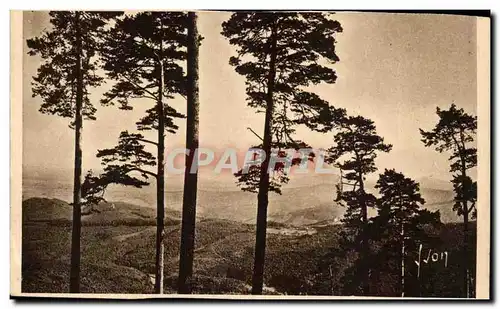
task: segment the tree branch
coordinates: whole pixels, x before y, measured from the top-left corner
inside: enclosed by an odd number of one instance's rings
[[[132,96],[129,98],[135,99],[140,98],[138,99],[142,98],[154,100],[156,101],[157,99],[154,97],[147,95],[143,95],[139,96]]]
[[[134,82],[128,77],[122,74],[120,75],[128,81],[126,82],[128,82],[133,85],[133,86],[138,88],[150,95],[154,100],[158,100],[158,99],[155,94],[151,92],[146,88],[142,86],[141,86]]]
[[[146,170],[144,170],[140,168],[132,168],[128,170],[128,172],[137,171],[141,173],[149,175],[155,178],[157,178],[157,174],[154,173]]]
[[[471,214],[471,212],[475,207],[475,202],[472,202],[471,206],[467,211],[467,216],[470,212]]]
[[[147,143],[157,146],[158,146],[158,143],[153,141],[142,138],[132,137],[134,136],[130,136],[127,138],[131,139],[144,142]]]
[[[255,135],[262,141],[264,140],[254,131],[254,130],[249,127],[246,128],[249,130]]]

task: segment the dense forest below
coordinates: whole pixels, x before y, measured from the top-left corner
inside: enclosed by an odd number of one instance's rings
[[[100,212],[82,216],[82,293],[153,293],[155,214],[153,209],[125,203],[101,204]],[[268,235],[264,294],[273,295],[343,295],[342,271],[350,266],[349,255],[331,256],[338,246],[340,224],[327,224],[319,222],[300,226],[268,222]],[[71,225],[71,206],[65,202],[57,199],[31,198],[23,202],[23,241],[22,292],[44,292],[57,293],[68,288],[67,278],[70,264],[69,252]],[[231,220],[200,218],[197,225],[194,270],[195,276],[194,293],[203,294],[250,294],[255,226]],[[461,234],[463,230],[460,223],[448,223],[429,231],[439,239],[431,245],[424,244],[420,259],[427,260],[431,249],[429,264],[422,262],[420,281],[416,280],[415,263],[408,256],[408,263],[412,269],[407,277],[408,284],[420,286],[410,288],[415,293],[407,296],[428,297],[457,297],[461,296],[460,263]],[[179,250],[177,241],[180,231],[180,213],[172,210],[166,212],[165,266],[165,293],[175,293]],[[377,276],[373,276],[371,284],[377,296],[398,296],[398,277],[386,267],[379,267]],[[448,261],[446,267],[441,257],[441,252],[447,252]],[[433,263],[431,255],[436,252],[440,254],[439,261]],[[475,241],[475,222],[469,239]],[[471,242],[470,248],[475,248],[475,244]],[[416,251],[410,257],[415,258]]]

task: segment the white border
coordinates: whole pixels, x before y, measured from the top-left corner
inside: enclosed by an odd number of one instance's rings
[[[353,0],[342,2],[328,3],[330,7],[335,4],[335,8],[324,6],[327,2],[321,1],[287,1],[281,4],[277,2],[254,0],[249,3],[243,2],[210,1],[210,2],[187,0],[178,2],[170,1],[159,6],[160,2],[145,0],[140,1],[124,0],[119,2],[120,7],[115,7],[116,3],[91,0],[85,1],[83,7],[79,5],[70,5],[66,2],[53,0],[41,1],[17,1],[8,9],[76,9],[99,9],[103,10],[116,9],[160,9],[168,7],[170,9],[194,9],[198,8],[215,9],[335,9],[431,9],[492,9],[497,12],[500,1],[488,1],[480,0],[470,1],[466,0],[444,1],[427,0],[415,1],[359,1]],[[7,171],[10,161],[8,152],[0,152],[1,162],[4,172],[0,180],[1,196],[4,202],[0,209],[4,212],[0,217],[4,221],[0,223],[5,230],[1,235],[3,248],[7,248],[9,237],[7,231],[9,227],[9,193],[10,178]],[[0,137],[5,150],[9,144],[10,136],[9,129],[13,124],[9,122],[9,103],[10,99],[6,97],[3,104],[0,104],[0,116],[4,118],[0,125]],[[9,93],[9,84],[10,76],[8,72],[10,58],[8,54],[10,49],[4,48],[0,50],[3,61],[3,71],[1,87],[5,96]],[[3,294],[2,308],[10,308],[14,303],[8,300],[7,295],[10,288],[10,281],[8,276],[3,276],[1,283]],[[7,10],[2,10],[3,14],[1,24],[4,38],[9,38],[9,18]],[[3,250],[1,264],[4,268],[4,275],[10,271],[8,250]],[[500,193],[500,185],[495,184],[495,191]],[[495,142],[499,138],[495,128],[496,137]],[[425,304],[431,307],[440,305]],[[2,6],[10,2],[2,2]],[[499,86],[497,81],[493,87]],[[172,303],[167,306],[177,306]],[[33,304],[37,307],[41,304]],[[258,304],[259,308],[264,304]],[[335,304],[336,307],[343,304]],[[496,210],[497,216],[500,211]],[[499,35],[497,31],[495,38]]]

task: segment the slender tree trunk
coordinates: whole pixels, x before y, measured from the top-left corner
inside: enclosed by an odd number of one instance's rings
[[[462,205],[464,225],[463,228],[464,237],[463,238],[463,264],[464,294],[466,298],[471,297],[470,285],[470,281],[468,249],[468,217],[469,213],[468,208],[468,203],[465,197],[465,180],[467,176],[466,170],[467,171],[465,155],[464,153],[465,151],[464,132],[462,126],[460,129],[460,139],[461,145],[455,140],[460,157],[461,163],[462,189]]]
[[[462,203],[463,207],[463,218],[464,222],[463,231],[464,235],[463,246],[463,251],[464,283],[464,289],[465,297],[468,298],[470,297],[470,286],[469,269],[468,246],[468,208],[467,201],[463,199]],[[463,177],[465,177],[465,171],[463,171]],[[461,187],[464,188],[464,185]]]
[[[157,221],[156,244],[156,257],[155,264],[156,268],[155,283],[155,294],[163,294],[164,263],[164,222],[165,208],[164,201],[165,191],[164,154],[165,149],[164,142],[164,109],[163,100],[164,78],[164,69],[162,60],[160,56],[158,63],[160,70],[157,108],[158,110],[158,149],[157,184]]]
[[[266,244],[267,214],[269,185],[269,173],[268,169],[271,152],[272,134],[271,130],[273,121],[274,102],[273,97],[276,71],[277,43],[276,26],[273,27],[270,39],[270,55],[269,72],[267,84],[267,105],[265,117],[265,124],[263,144],[263,150],[266,156],[264,161],[261,166],[260,173],[260,177],[258,193],[258,203],[256,229],[255,253],[252,283],[252,294],[261,295],[263,290],[264,276],[265,252]]]
[[[196,209],[197,195],[197,184],[198,176],[197,163],[198,157],[195,155],[199,145],[199,105],[198,68],[199,38],[197,26],[197,16],[195,12],[188,12],[188,34],[187,57],[187,76],[188,80],[187,89],[187,112],[186,147],[189,151],[186,160],[184,180],[182,223],[180,254],[179,265],[178,294],[187,294],[192,292],[191,288],[191,280],[193,272],[193,266],[195,239]],[[191,174],[191,166],[195,165],[196,171]]]
[[[463,231],[464,235],[463,240],[463,267],[464,275],[463,273],[464,279],[464,293],[466,298],[470,298],[470,290],[469,269],[468,246],[468,205],[467,201],[464,197],[464,192],[462,192],[463,201],[462,201],[464,226],[463,227]],[[461,168],[462,180],[462,190],[465,191],[465,187],[466,169],[466,165],[465,161],[462,156]]]
[[[404,222],[401,222],[401,297],[405,297],[405,241]]]
[[[359,178],[360,184],[360,190],[363,195],[361,203],[361,213],[363,222],[362,235],[362,246],[361,251],[362,267],[362,271],[363,277],[360,279],[362,280],[361,285],[363,295],[369,295],[369,286],[370,270],[368,266],[368,257],[369,253],[368,238],[368,229],[367,206],[365,200],[365,194],[363,176],[360,172]]]
[[[82,56],[80,21],[80,12],[77,11],[75,15],[75,22],[76,34],[75,38],[76,44],[76,64],[75,68],[77,81],[75,119],[75,144],[74,179],[73,202],[73,217],[71,245],[70,289],[70,293],[80,293],[80,287],[79,281],[80,273],[80,246],[81,224],[81,193],[82,171],[81,133],[83,124],[82,117],[83,95]]]
[[[464,241],[463,252],[464,258],[463,256],[464,262],[464,277],[465,279],[464,286],[466,298],[470,298],[470,289],[469,268],[468,247],[468,214],[469,213],[465,212],[463,216],[464,216]],[[465,211],[468,211],[467,210],[467,202],[464,201],[463,204]]]
[[[329,271],[330,287],[330,294],[333,295],[334,295],[334,280],[332,266],[330,263],[329,267]]]

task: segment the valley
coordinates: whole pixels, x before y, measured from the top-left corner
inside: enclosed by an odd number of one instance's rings
[[[155,242],[155,214],[154,209],[121,202],[101,204],[93,212],[82,217],[82,274],[81,279],[82,293],[153,293]],[[326,220],[308,221],[307,225],[293,225],[269,220],[268,226],[265,282],[267,294],[310,295],[341,295],[342,281],[342,271],[350,264],[349,259],[331,256],[331,252],[338,250],[340,224]],[[31,198],[23,202],[23,235],[22,288],[24,292],[58,292],[67,290],[70,260],[69,254],[71,225],[71,208],[66,202],[57,199]],[[255,226],[238,221],[200,216],[196,228],[196,237],[193,286],[196,293],[250,294]],[[446,224],[434,232],[442,239],[441,246],[451,253],[447,269],[435,269],[432,276],[427,275],[427,281],[432,282],[426,293],[452,296],[458,293],[451,284],[435,289],[442,280],[450,280],[459,275],[458,255],[460,234],[459,224]],[[174,293],[176,289],[180,232],[180,212],[173,210],[166,211],[165,266],[165,293]],[[394,294],[393,281],[387,279],[380,293]],[[335,268],[336,275],[330,276],[326,269]]]

